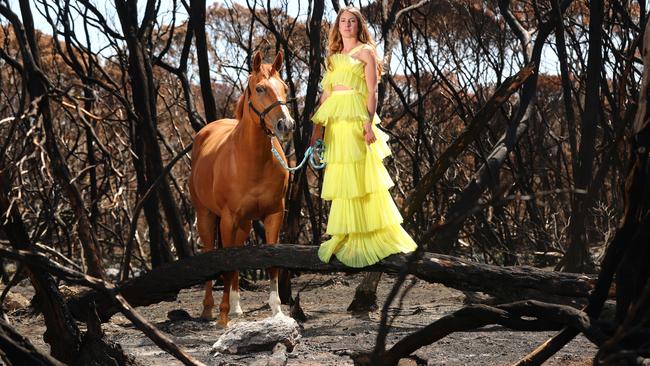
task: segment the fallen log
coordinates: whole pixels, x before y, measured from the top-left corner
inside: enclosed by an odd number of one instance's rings
[[[433,343],[452,333],[477,329],[490,324],[498,324],[509,329],[523,331],[540,331],[557,330],[567,325],[574,327],[583,333],[590,341],[599,346],[608,339],[606,333],[597,325],[582,311],[569,306],[553,304],[536,301],[522,301],[513,303],[495,306],[479,305],[470,305],[445,316],[403,338],[387,351],[380,354],[360,353],[353,356],[356,365],[371,365],[384,366],[397,365],[400,359],[407,357],[420,348]]]
[[[349,268],[334,259],[329,263],[322,263],[317,256],[318,246],[281,245],[272,246],[255,246],[221,249],[162,265],[148,273],[123,283],[117,290],[132,306],[144,306],[164,301],[173,301],[181,289],[204,283],[207,280],[214,279],[226,271],[275,267],[287,268],[293,270],[317,272],[341,272],[356,273],[362,269]],[[548,294],[575,297],[587,297],[595,279],[591,276],[547,271],[525,266],[505,267],[476,263],[450,256],[427,253],[408,269],[408,273],[428,282],[436,282],[456,289],[497,293],[504,291],[519,291],[523,289],[532,289]],[[85,312],[90,301],[95,301],[100,319],[106,321],[119,310],[113,301],[104,295],[93,290],[88,290],[68,300],[68,305],[76,318],[85,320]],[[396,273],[406,266],[408,255],[396,254],[362,270],[389,273]]]

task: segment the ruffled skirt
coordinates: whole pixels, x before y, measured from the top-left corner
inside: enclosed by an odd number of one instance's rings
[[[391,153],[387,144],[388,136],[376,127],[379,119],[375,118],[373,128],[377,141],[370,145],[365,144],[363,124],[368,118],[366,107],[366,98],[355,90],[333,91],[312,118],[314,122],[326,126],[324,140],[326,148],[324,157],[327,162],[321,195],[323,199],[332,201],[326,233],[332,236],[319,247],[319,257],[324,262],[329,262],[332,255],[347,266],[359,268],[371,265],[394,253],[407,253],[416,249],[416,244],[400,225],[403,220],[388,190],[394,183],[381,161]]]

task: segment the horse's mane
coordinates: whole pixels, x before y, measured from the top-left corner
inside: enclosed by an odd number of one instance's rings
[[[243,116],[244,108],[244,101],[246,92],[244,92],[240,97],[236,105],[235,112],[235,117],[237,120],[241,120]]]
[[[235,110],[235,116],[237,120],[242,120],[245,105],[244,100],[245,102],[247,92],[244,90],[239,99],[236,105]],[[272,70],[272,65],[268,64],[262,64],[260,70],[263,77],[266,78],[273,76],[273,75],[278,73]],[[247,84],[248,86],[253,75],[252,73],[247,80]]]

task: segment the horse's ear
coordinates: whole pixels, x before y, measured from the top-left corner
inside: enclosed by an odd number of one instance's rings
[[[253,72],[257,73],[258,72],[260,71],[261,61],[262,63],[262,57],[259,51],[256,51],[253,57]]]
[[[275,59],[273,63],[273,69],[278,72],[280,71],[282,67],[283,57],[283,52],[281,49],[276,55]]]

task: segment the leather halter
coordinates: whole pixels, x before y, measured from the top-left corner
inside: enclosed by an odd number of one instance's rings
[[[260,112],[253,106],[252,102],[250,85],[247,86],[248,102],[249,106],[259,118],[260,122],[260,126],[267,136],[271,138],[275,137],[274,132],[269,129],[266,125],[264,120],[267,114],[274,108],[278,106],[285,105],[290,102],[296,98],[287,99],[287,101],[277,100],[269,105],[261,112]]]

